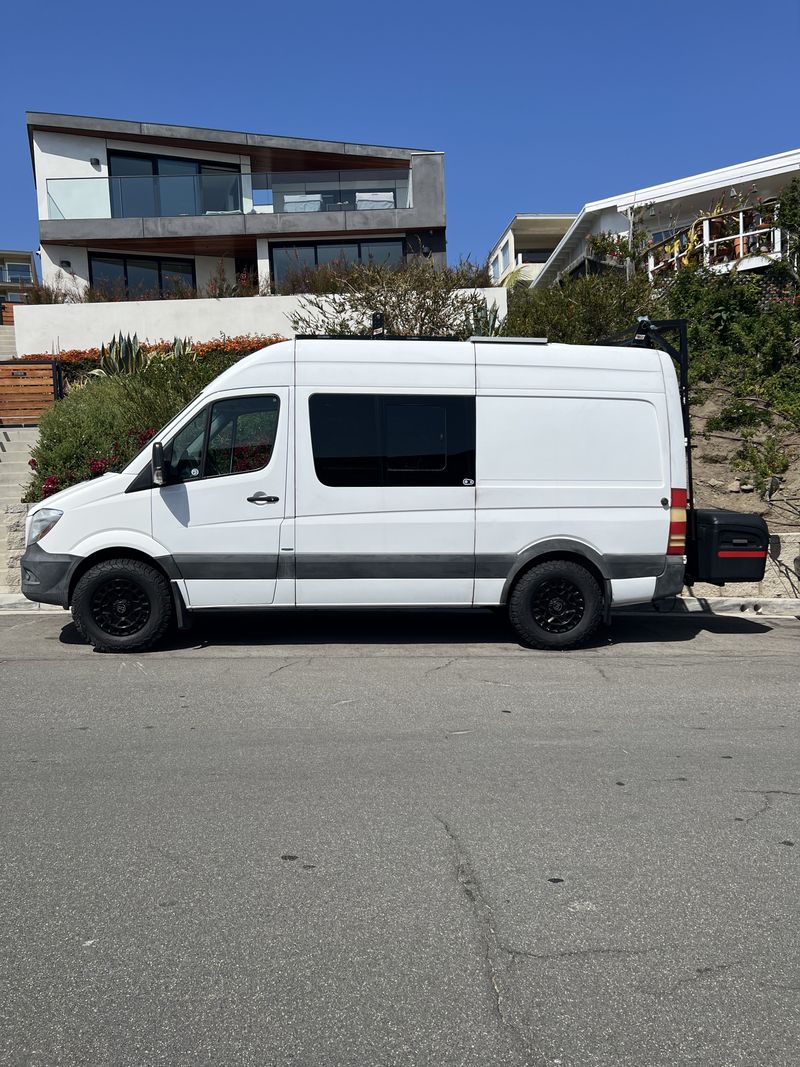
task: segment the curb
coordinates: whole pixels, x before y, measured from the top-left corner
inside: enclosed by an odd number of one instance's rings
[[[701,614],[720,615],[747,615],[767,617],[791,617],[800,616],[800,599],[796,598],[765,597],[759,598],[692,597],[677,597],[651,604],[621,608],[611,614],[630,615],[646,614],[670,615],[676,617]]]

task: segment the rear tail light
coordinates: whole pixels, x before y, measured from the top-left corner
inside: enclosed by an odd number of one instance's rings
[[[670,520],[668,540],[667,555],[672,556],[676,555],[681,556],[686,554],[687,508],[687,489],[671,488],[671,501]]]

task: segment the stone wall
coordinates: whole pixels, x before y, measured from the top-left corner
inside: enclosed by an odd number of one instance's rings
[[[20,573],[20,559],[25,549],[25,522],[28,506],[23,504],[4,505],[0,511],[0,545],[3,545],[3,558],[0,558],[0,576],[5,570],[5,579],[0,581],[0,593],[5,592],[12,593],[19,592],[21,580]]]

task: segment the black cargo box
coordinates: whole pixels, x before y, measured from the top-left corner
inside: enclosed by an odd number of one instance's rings
[[[769,544],[769,535],[767,525],[761,516],[716,509],[696,509],[690,516],[687,533],[687,584],[702,582],[720,585],[730,582],[760,582],[764,575]]]

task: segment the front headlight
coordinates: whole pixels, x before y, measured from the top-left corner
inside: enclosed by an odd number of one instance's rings
[[[57,509],[52,509],[44,508],[35,512],[32,517],[27,544],[29,546],[33,545],[39,541],[52,529],[62,516],[63,512]]]

